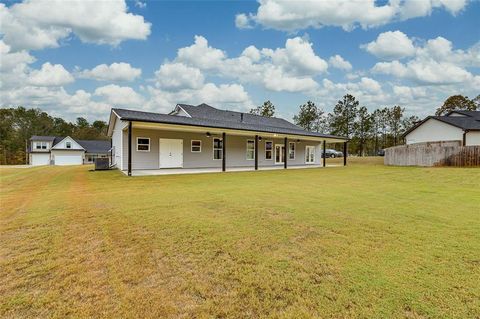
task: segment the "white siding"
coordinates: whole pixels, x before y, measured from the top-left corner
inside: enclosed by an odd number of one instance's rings
[[[434,119],[429,119],[410,133],[406,135],[406,144],[410,144],[427,142],[446,141],[463,141],[463,130],[454,126],[450,125]]]
[[[123,151],[123,143],[122,132],[123,128],[125,128],[127,124],[127,122],[119,120],[120,119],[116,118],[112,134],[112,146],[114,149],[114,155],[112,158],[112,164],[119,168],[122,168],[123,156],[122,157]]]
[[[69,141],[71,146],[70,149],[79,150],[83,150],[83,147],[70,137],[67,137],[65,138],[54,146],[53,145],[52,150],[57,149],[67,149],[66,145]]]
[[[466,134],[466,146],[479,145],[480,145],[480,131],[471,131]]]
[[[31,153],[30,156],[30,165],[34,166],[45,165],[49,165],[50,163],[50,153],[43,154],[35,153]]]

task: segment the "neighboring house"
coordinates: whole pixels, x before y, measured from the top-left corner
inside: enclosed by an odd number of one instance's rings
[[[429,116],[406,132],[404,136],[407,144],[411,144],[429,142],[452,141],[461,141],[462,145],[466,146],[475,145],[480,145],[480,111],[453,111],[444,116]]]
[[[80,165],[89,163],[93,163],[95,158],[100,157],[109,157],[109,151],[111,147],[111,142],[107,140],[76,140],[68,136],[66,137],[44,136],[32,136],[30,139],[30,144],[28,149],[30,165],[36,166],[41,165]]]
[[[335,143],[342,142],[346,146],[347,138],[306,131],[300,127],[280,118],[266,117],[238,112],[220,110],[205,104],[195,106],[178,104],[170,114],[153,113],[121,109],[112,109],[109,121],[108,136],[112,137],[112,164],[131,175],[132,170],[153,170],[173,168],[218,168],[224,171],[228,168],[245,167],[255,169],[262,167],[281,167],[307,165],[322,165],[321,153],[326,143]]]

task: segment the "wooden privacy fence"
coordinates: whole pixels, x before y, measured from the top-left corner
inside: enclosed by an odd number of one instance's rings
[[[480,146],[462,146],[460,141],[454,141],[452,142],[436,142],[422,143],[398,146],[389,148],[385,150],[384,165],[406,166],[450,166],[467,167],[480,166]]]

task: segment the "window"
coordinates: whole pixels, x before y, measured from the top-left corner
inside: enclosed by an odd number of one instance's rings
[[[247,140],[246,158],[248,160],[254,160],[255,158],[255,141],[253,140]]]
[[[315,161],[315,147],[313,146],[306,146],[306,150],[305,155],[306,155],[305,162],[308,164],[313,164]]]
[[[223,156],[223,142],[221,138],[214,138],[213,141],[213,159],[216,160],[221,160]]]
[[[265,144],[265,159],[268,160],[272,160],[273,156],[272,158],[273,142],[271,141],[266,141]]]
[[[68,141],[66,143],[66,148],[69,149],[71,148],[71,143],[72,142]]]
[[[138,137],[137,140],[137,151],[148,152],[150,151],[150,138]]]
[[[48,147],[48,143],[46,142],[34,142],[34,148],[37,149],[47,149]]]
[[[291,160],[294,160],[295,158],[295,142],[289,142],[289,157],[287,157]]]
[[[191,152],[201,152],[201,141],[199,140],[191,140]]]

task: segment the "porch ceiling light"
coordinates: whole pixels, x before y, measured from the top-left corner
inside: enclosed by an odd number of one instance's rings
[[[209,137],[211,136],[211,133],[210,132],[206,132],[206,136]]]

